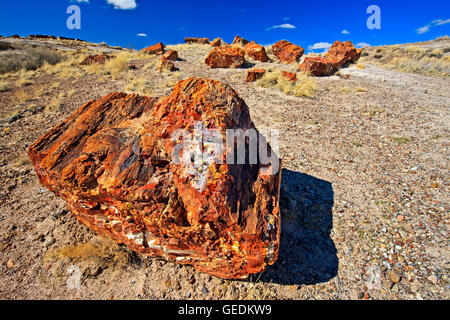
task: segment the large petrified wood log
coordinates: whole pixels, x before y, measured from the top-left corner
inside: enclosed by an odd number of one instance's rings
[[[267,175],[265,169],[275,168],[272,162],[265,166],[258,164],[227,164],[225,160],[231,146],[226,146],[221,154],[223,165],[218,161],[207,163],[175,163],[170,156],[179,143],[171,137],[176,129],[192,129],[194,121],[200,121],[208,128],[218,129],[224,136],[226,129],[254,129],[247,105],[231,87],[221,82],[208,79],[190,78],[177,84],[169,97],[157,98],[114,92],[100,99],[88,102],[62,123],[58,125],[29,147],[28,153],[41,183],[56,194],[66,200],[76,218],[99,233],[112,238],[138,252],[183,264],[191,264],[201,271],[224,278],[244,278],[263,269],[277,260],[280,233],[279,192],[281,167],[275,175]],[[248,152],[249,143],[247,139],[245,146]]]

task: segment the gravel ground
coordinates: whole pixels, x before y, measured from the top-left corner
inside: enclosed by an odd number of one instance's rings
[[[316,79],[320,90],[315,98],[299,98],[244,82],[246,69],[211,70],[203,62],[210,46],[175,46],[183,60],[175,63],[180,70],[172,75],[141,69],[145,61],[137,61],[138,70],[129,72],[136,78],[145,78],[153,84],[156,96],[168,94],[176,81],[191,76],[209,77],[229,83],[247,103],[257,129],[277,129],[280,133],[280,153],[284,165],[281,192],[282,236],[279,260],[264,272],[245,281],[228,281],[197,272],[192,268],[145,257],[104,240],[76,221],[61,201],[40,185],[32,167],[26,160],[26,147],[88,100],[100,97],[112,91],[123,91],[129,78],[106,81],[95,76],[88,76],[77,79],[57,79],[52,75],[39,74],[34,84],[25,88],[27,92],[40,85],[58,81],[60,85],[30,102],[18,105],[13,102],[17,87],[0,94],[0,200],[0,298],[9,299],[321,299],[450,299],[448,272],[449,266],[448,234],[449,202],[448,165],[450,86],[449,79],[407,74],[368,65],[363,69],[352,66],[341,70],[349,79],[334,76]],[[107,257],[99,258],[100,253],[79,258],[53,255],[58,249],[85,244],[107,249]],[[48,113],[42,110],[55,95],[76,89],[75,95],[65,97],[60,111]],[[254,66],[295,71],[296,67],[272,63],[259,63]]]

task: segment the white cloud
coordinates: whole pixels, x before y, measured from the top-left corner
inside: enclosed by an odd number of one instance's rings
[[[107,0],[107,3],[113,5],[115,9],[131,10],[136,8],[137,5],[135,0]]]
[[[325,42],[318,42],[320,43],[316,43],[313,45],[308,46],[308,49],[309,51],[321,49],[328,50],[332,45],[331,43]]]
[[[137,36],[142,37],[146,37],[149,36],[145,33],[138,33]]]
[[[351,34],[350,33],[348,30],[344,29],[344,31],[343,29],[341,33],[347,35]]]
[[[442,20],[444,19],[437,19],[432,22],[432,23],[436,25],[437,26],[444,25],[450,23],[450,19]]]
[[[294,29],[297,27],[291,24],[287,23],[286,24],[276,25],[273,26],[266,29],[266,31],[270,31],[270,30],[282,28],[283,29]]]
[[[426,25],[426,26],[418,28],[416,31],[418,34],[424,34],[428,32],[429,32],[430,28],[430,25]]]
[[[71,0],[71,2],[85,3],[89,3],[89,0]]]
[[[356,44],[356,48],[359,48],[370,47],[371,45],[365,42],[360,42]]]
[[[430,31],[431,28],[435,26],[441,26],[450,23],[450,19],[437,19],[424,26],[417,29],[416,30],[417,33],[420,34],[424,34]]]

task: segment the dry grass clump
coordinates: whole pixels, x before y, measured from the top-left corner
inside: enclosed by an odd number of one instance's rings
[[[30,100],[30,96],[28,94],[25,90],[21,88],[22,89],[18,89],[14,94],[14,100],[16,104],[21,104],[29,100]]]
[[[142,78],[143,79],[136,79],[131,81],[125,88],[125,90],[130,92],[137,93],[141,95],[149,96],[152,95],[153,91],[152,85],[150,81],[146,79]]]
[[[351,93],[352,91],[352,89],[346,86],[345,86],[341,88],[340,91],[341,93],[346,94]]]
[[[98,263],[104,264],[108,267],[115,267],[124,268],[131,260],[131,255],[129,251],[122,248],[118,245],[109,241],[95,242],[84,243],[71,246],[64,246],[48,253],[45,258],[46,261],[53,258],[62,259],[70,259],[74,262],[94,261]]]
[[[36,70],[43,66],[46,63],[53,65],[61,61],[64,57],[57,50],[48,48],[41,47],[37,48],[29,45],[14,45],[15,50],[7,50],[0,55],[0,73],[7,73],[22,70]]]
[[[63,52],[64,60],[54,65],[46,63],[41,67],[41,70],[48,74],[55,75],[62,79],[79,78],[85,74],[79,65],[82,60],[84,56],[84,52],[78,51]]]
[[[410,73],[432,76],[448,77],[450,74],[450,56],[445,54],[444,50],[437,48],[426,48],[415,46],[411,46],[404,48],[397,46],[383,46],[378,48],[368,49],[369,56],[361,58],[361,62],[370,61],[394,70]]]
[[[10,87],[8,82],[6,81],[0,81],[0,92],[5,92],[10,90]]]
[[[267,70],[263,77],[254,83],[265,88],[274,89],[280,90],[286,94],[301,97],[313,98],[317,94],[318,90],[318,86],[315,80],[303,73],[297,73],[297,82],[292,82],[283,77],[279,71],[275,71]]]
[[[399,144],[405,144],[411,141],[410,140],[410,139],[406,137],[395,137],[391,138],[394,139],[392,140]]]
[[[16,161],[14,164],[15,167],[17,168],[30,164],[30,161],[27,155],[21,155]]]
[[[129,60],[129,58],[128,53],[121,53],[106,61],[105,65],[105,69],[111,75],[113,79],[118,79],[121,75],[124,72],[128,70]]]
[[[412,59],[408,57],[395,57],[389,64],[389,66],[397,70],[405,72],[412,73],[427,75],[436,75],[446,77],[450,75],[450,62],[448,59],[444,59],[433,57],[423,57],[419,59]]]
[[[92,74],[103,76],[110,75],[114,79],[119,79],[128,69],[129,64],[133,59],[137,59],[140,57],[140,53],[135,52],[124,51],[106,60],[105,64],[94,63],[90,65],[84,66],[78,66],[83,68],[87,73]]]
[[[59,95],[52,97],[50,101],[47,105],[47,111],[52,112],[58,111],[60,110],[62,105],[62,101],[65,97],[65,93],[63,92],[62,91]]]
[[[35,72],[33,71],[28,71],[24,72],[20,72],[19,74],[19,78],[17,81],[17,85],[21,87],[28,86],[32,84],[33,84],[33,79],[35,76]]]
[[[157,67],[159,60],[160,60],[159,57],[155,56],[154,56],[147,62],[146,63],[143,68],[144,71],[155,70]]]

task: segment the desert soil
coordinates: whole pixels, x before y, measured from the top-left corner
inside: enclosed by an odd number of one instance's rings
[[[282,227],[280,255],[277,262],[263,273],[242,281],[228,281],[197,272],[194,268],[145,257],[105,241],[77,221],[66,208],[65,203],[39,184],[33,168],[26,158],[26,147],[89,100],[99,98],[112,91],[124,91],[128,77],[107,81],[94,75],[73,79],[61,79],[42,73],[26,91],[42,84],[61,83],[32,101],[18,105],[14,103],[15,86],[13,77],[11,91],[0,92],[0,217],[0,299],[329,299],[450,299],[448,233],[449,205],[449,166],[450,80],[392,71],[368,64],[362,69],[353,65],[341,70],[349,79],[336,76],[316,78],[320,90],[315,98],[299,98],[244,82],[246,69],[209,69],[203,61],[210,48],[207,44],[185,48],[177,47],[182,61],[174,62],[179,70],[176,75],[143,70],[144,61],[135,61],[138,69],[128,72],[135,78],[144,78],[154,84],[154,96],[168,95],[177,80],[193,76],[212,78],[229,83],[245,101],[257,129],[277,129],[280,133],[280,153],[284,165],[281,191]],[[109,257],[67,257],[53,254],[60,249],[81,244],[108,246]],[[62,109],[46,113],[45,108],[52,97],[75,88],[75,94],[62,100]],[[295,71],[296,66],[257,62],[256,67],[281,69]]]

